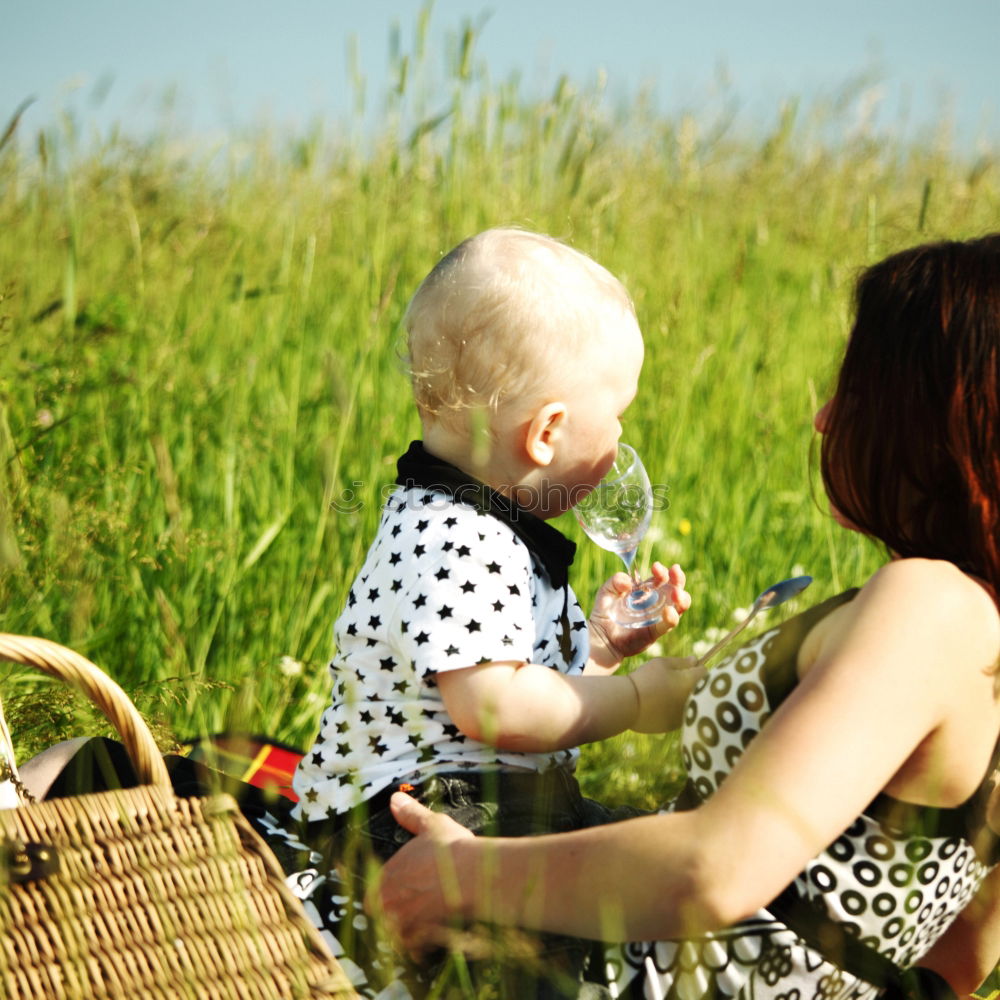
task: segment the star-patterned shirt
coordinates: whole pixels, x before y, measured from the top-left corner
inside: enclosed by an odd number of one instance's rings
[[[330,665],[333,683],[332,704],[324,711],[317,740],[298,766],[294,780],[301,816],[311,822],[345,811],[394,783],[419,783],[438,772],[510,768],[540,771],[575,763],[577,750],[529,754],[497,749],[464,736],[448,716],[434,680],[437,673],[493,661],[532,661],[573,676],[581,673],[590,653],[586,619],[571,589],[555,590],[525,544],[502,521],[430,489],[398,487],[385,504],[379,529],[335,627],[336,654]],[[569,636],[568,658],[559,638]]]

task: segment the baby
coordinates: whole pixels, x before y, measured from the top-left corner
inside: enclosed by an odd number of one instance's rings
[[[466,240],[440,261],[416,291],[405,315],[412,383],[423,434],[398,461],[397,487],[385,505],[377,534],[335,626],[332,703],[293,781],[311,840],[359,827],[378,856],[385,859],[410,836],[392,820],[387,800],[401,785],[477,832],[519,835],[577,828],[612,819],[611,812],[583,798],[572,774],[579,744],[631,730],[660,732],[680,724],[683,701],[702,671],[672,669],[652,658],[629,674],[614,674],[624,658],[640,652],[676,622],[690,603],[681,569],[654,564],[654,575],[672,594],[662,621],[652,628],[628,629],[614,623],[610,609],[630,583],[619,573],[600,588],[589,623],[567,582],[575,546],[547,521],[561,514],[597,485],[614,460],[621,431],[620,418],[636,394],[644,347],[633,307],[621,283],[587,256],[551,238],[515,229],[493,229]]]
[[[660,628],[637,630],[614,625],[608,608],[629,583],[621,573],[603,586],[588,624],[566,580],[574,546],[549,524],[601,480],[614,458],[621,429],[619,419],[635,395],[644,350],[631,301],[619,281],[587,256],[546,236],[499,228],[468,239],[441,260],[417,290],[406,315],[413,388],[424,436],[400,459],[398,487],[385,506],[378,533],[336,625],[333,703],[323,717],[318,738],[294,778],[303,816],[311,822],[345,814],[362,801],[387,798],[402,782],[419,787],[433,776],[452,776],[480,785],[488,772],[501,791],[505,773],[517,776],[519,789],[531,789],[533,777],[571,770],[577,745],[631,729],[663,731],[694,680],[652,659],[630,674],[611,676],[624,658],[640,652],[676,621],[689,602],[679,568],[655,570],[675,591]]]

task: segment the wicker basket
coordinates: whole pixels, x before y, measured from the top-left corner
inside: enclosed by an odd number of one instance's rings
[[[33,666],[78,688],[94,701],[118,731],[143,784],[136,788],[57,799],[0,811],[0,993],[11,1000],[117,998],[283,1000],[287,998],[346,1000],[357,996],[322,939],[284,883],[279,864],[229,796],[178,798],[172,791],[166,769],[147,726],[124,692],[88,659],[47,640],[0,634],[0,659]]]

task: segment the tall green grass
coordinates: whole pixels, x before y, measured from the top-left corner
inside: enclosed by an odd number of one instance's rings
[[[681,654],[769,583],[800,569],[815,576],[810,600],[860,581],[879,559],[871,545],[830,525],[810,460],[812,414],[828,390],[849,322],[852,278],[859,267],[917,240],[984,233],[1000,219],[1000,178],[995,160],[964,157],[935,141],[909,147],[855,128],[842,108],[782,106],[769,129],[741,130],[734,119],[662,116],[641,99],[627,107],[563,78],[546,99],[528,96],[515,78],[494,82],[475,56],[475,30],[458,31],[441,71],[427,47],[425,10],[410,50],[392,38],[395,87],[382,109],[367,105],[359,79],[356,118],[338,125],[317,123],[295,136],[259,133],[206,149],[169,130],[142,143],[115,131],[87,147],[66,122],[33,136],[15,130],[0,157],[0,630],[51,637],[88,655],[121,681],[168,742],[232,724],[259,729],[299,745],[309,742],[326,698],[332,624],[375,528],[380,489],[394,477],[394,458],[418,432],[398,356],[398,324],[408,296],[440,255],[465,236],[493,224],[517,224],[565,238],[619,275],[633,294],[648,346],[640,394],[626,417],[626,439],[639,446],[654,479],[669,486],[670,508],[659,512],[641,558],[679,560],[688,571],[694,606],[665,648]],[[677,774],[670,739],[624,737],[585,751],[583,774],[589,792],[649,804],[664,794]],[[15,670],[1,680],[23,747],[90,728],[34,677]],[[573,580],[585,603],[616,564],[566,520],[559,525],[581,543]]]

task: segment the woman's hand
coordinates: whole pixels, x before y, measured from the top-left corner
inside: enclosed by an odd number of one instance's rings
[[[416,957],[433,948],[447,944],[454,922],[463,916],[463,888],[468,889],[476,883],[470,865],[463,863],[465,856],[458,847],[474,840],[473,834],[444,814],[434,812],[404,793],[395,793],[389,805],[396,821],[414,835],[385,865],[365,901],[368,911],[384,916],[388,930],[401,947]]]
[[[613,673],[624,659],[642,652],[658,638],[678,625],[682,614],[690,607],[691,599],[685,588],[685,574],[677,563],[668,568],[655,561],[652,567],[652,577],[658,586],[666,587],[668,599],[661,620],[650,626],[641,628],[628,628],[617,623],[613,617],[616,605],[632,588],[632,579],[624,572],[617,573],[602,586],[595,597],[594,608],[590,618],[591,656],[587,673]]]

